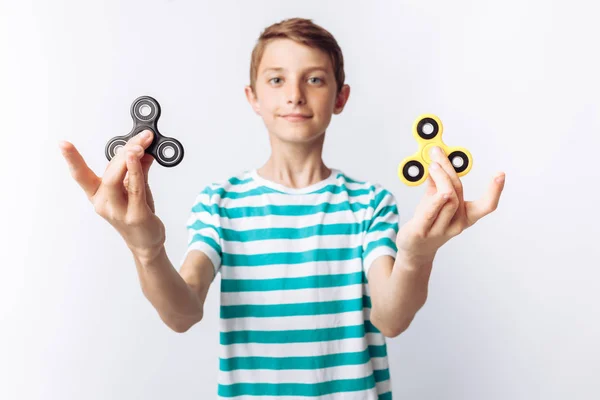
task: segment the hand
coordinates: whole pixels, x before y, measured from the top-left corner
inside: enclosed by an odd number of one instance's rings
[[[504,185],[504,173],[498,173],[493,180],[486,194],[479,200],[474,202],[463,200],[463,186],[450,161],[440,148],[436,146],[431,153],[431,161],[425,196],[417,207],[414,217],[401,227],[396,242],[398,249],[407,259],[416,260],[432,260],[439,248],[448,241],[476,223],[478,220],[496,210]]]
[[[130,139],[117,153],[110,161],[102,178],[98,177],[88,166],[73,144],[65,141],[61,142],[59,146],[63,156],[66,160],[72,176],[81,187],[94,207],[96,213],[105,219],[120,233],[133,253],[140,257],[151,257],[161,249],[165,239],[165,232],[164,225],[156,215],[153,197],[148,184],[148,171],[154,159],[150,154],[145,154],[144,150],[152,143],[153,135],[151,131],[146,131],[150,135],[146,138],[142,137],[143,132]]]

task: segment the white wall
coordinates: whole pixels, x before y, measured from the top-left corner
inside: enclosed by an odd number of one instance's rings
[[[56,144],[61,139],[72,141],[99,175],[107,164],[103,150],[108,138],[127,133],[133,124],[128,110],[133,99],[144,94],[155,96],[162,106],[160,130],[185,144],[185,159],[176,169],[153,165],[150,178],[159,216],[167,226],[167,252],[174,263],[178,262],[186,247],[185,220],[197,192],[206,184],[261,164],[269,154],[267,132],[244,98],[251,48],[263,27],[291,16],[309,17],[335,34],[345,54],[347,81],[353,89],[346,110],[332,120],[326,139],[325,162],[357,177],[382,183],[398,197],[402,224],[410,218],[424,190],[403,185],[395,175],[398,162],[417,148],[409,130],[418,113],[433,112],[443,119],[446,144],[466,146],[476,160],[473,169],[463,180],[468,201],[482,196],[495,172],[505,171],[508,177],[499,210],[448,243],[438,254],[431,279],[429,300],[406,333],[388,342],[395,399],[600,399],[599,363],[600,239],[598,150],[600,143],[600,80],[598,6],[589,1],[412,1],[392,2],[308,1],[296,2],[264,1],[18,1],[0,0],[0,131],[4,145],[1,160],[0,225],[0,399],[202,399],[215,397],[218,365],[218,279],[210,290],[204,320],[183,335],[168,329],[142,294],[131,255],[115,230],[98,216],[70,175]]]

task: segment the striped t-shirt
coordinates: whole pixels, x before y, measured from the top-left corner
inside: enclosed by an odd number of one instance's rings
[[[209,185],[197,195],[187,225],[189,239],[187,252],[200,249],[213,261],[216,275],[221,273],[220,312],[220,341],[218,387],[218,398],[271,399],[284,397],[288,399],[392,399],[391,385],[385,337],[369,320],[371,302],[367,282],[368,270],[375,258],[384,255],[395,257],[399,216],[394,196],[380,185],[353,180],[336,168],[328,178],[308,187],[297,189],[287,187],[263,178],[253,168],[222,182]]]

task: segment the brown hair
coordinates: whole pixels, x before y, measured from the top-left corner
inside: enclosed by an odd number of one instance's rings
[[[337,85],[337,91],[340,92],[345,80],[343,57],[341,49],[332,34],[320,26],[313,23],[310,19],[296,18],[291,18],[272,25],[266,28],[261,34],[252,52],[250,70],[250,85],[254,93],[256,93],[255,86],[258,69],[262,56],[267,45],[270,41],[283,38],[292,40],[305,45],[322,50],[330,56]]]

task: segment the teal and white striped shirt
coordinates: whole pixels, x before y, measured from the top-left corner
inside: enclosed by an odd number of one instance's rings
[[[194,250],[202,251],[213,261],[216,275],[221,273],[220,344],[218,398],[257,399],[274,399],[284,397],[288,399],[392,399],[391,386],[385,337],[370,323],[370,297],[366,277],[373,260],[382,255],[396,256],[395,238],[398,231],[399,216],[394,196],[380,185],[355,181],[336,168],[327,179],[305,188],[293,189],[262,178],[254,168],[224,182],[209,185],[196,197],[187,226],[189,238],[187,253]]]

